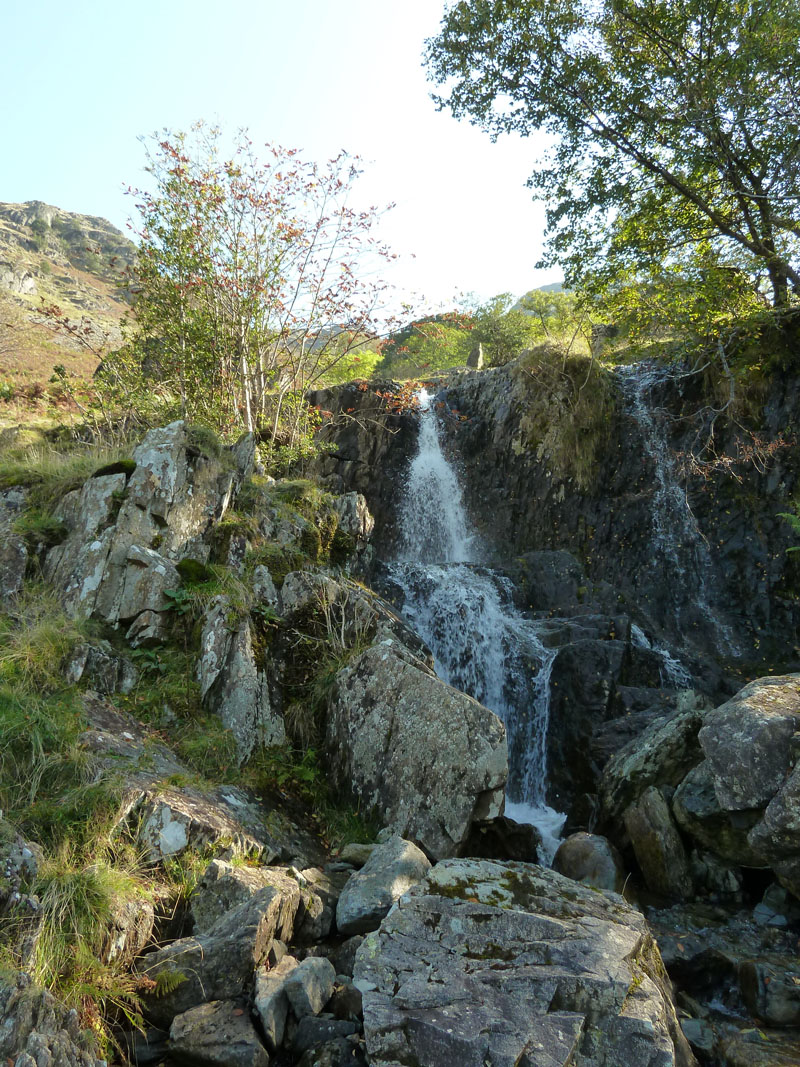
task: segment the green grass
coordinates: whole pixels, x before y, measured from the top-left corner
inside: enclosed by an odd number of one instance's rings
[[[84,626],[65,615],[53,591],[42,585],[28,584],[11,612],[0,615],[0,681],[30,691],[41,693],[64,686],[62,668],[67,655],[84,637]]]
[[[64,446],[39,439],[32,442],[15,443],[0,451],[0,490],[18,486],[29,489],[28,505],[43,511],[51,511],[67,492],[81,487],[98,469],[128,458],[131,450],[130,445],[82,445],[76,442]]]

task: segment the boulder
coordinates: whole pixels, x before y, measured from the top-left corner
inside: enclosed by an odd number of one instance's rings
[[[252,985],[256,968],[264,961],[273,939],[286,916],[286,899],[280,889],[268,885],[243,903],[227,911],[209,930],[194,937],[181,938],[150,954],[142,962],[141,971],[160,986],[155,991],[142,995],[145,1014],[158,1026],[169,1024],[175,1016],[208,1001],[237,999]]]
[[[553,860],[553,869],[564,876],[596,888],[621,893],[624,887],[626,876],[620,855],[614,846],[604,837],[583,832],[577,832],[569,836],[559,845]]]
[[[300,1021],[292,1041],[292,1049],[296,1055],[301,1055],[307,1051],[318,1048],[338,1039],[345,1038],[358,1032],[360,1028],[355,1021],[306,1016]]]
[[[624,812],[624,823],[640,868],[648,887],[653,893],[670,898],[684,899],[691,895],[693,888],[688,861],[680,836],[672,819],[669,807],[662,793],[658,788],[651,786]]]
[[[766,858],[749,845],[748,835],[758,818],[758,812],[738,813],[733,817],[720,806],[714,786],[714,781],[708,761],[703,761],[686,775],[674,795],[672,807],[677,823],[684,832],[721,859],[740,866],[761,868],[768,866]]]
[[[323,957],[309,956],[291,970],[284,984],[285,992],[294,1015],[299,1021],[308,1015],[315,1016],[322,1011],[333,993],[335,984],[335,970],[330,961]]]
[[[765,808],[782,787],[800,752],[800,675],[762,678],[750,683],[723,705],[708,713],[699,737],[713,780],[720,806],[727,811],[742,811]]]
[[[248,901],[257,893],[269,887],[278,893],[282,901],[276,923],[274,936],[285,942],[290,942],[293,936],[294,922],[300,902],[301,892],[297,880],[284,869],[273,867],[252,867],[236,865],[215,858],[209,865],[191,895],[190,906],[195,925],[194,929],[196,933],[208,932],[230,910]]]
[[[701,762],[702,754],[697,737],[706,713],[703,703],[691,690],[679,695],[677,712],[666,720],[658,720],[646,729],[608,762],[600,782],[600,793],[603,821],[618,830],[624,810],[650,786],[678,786],[689,770]]]
[[[194,1067],[269,1067],[269,1057],[244,1006],[234,1001],[218,1001],[202,1004],[176,1017],[171,1026],[168,1047],[170,1059]]]
[[[135,466],[129,475],[123,472],[100,474],[63,499],[55,513],[68,529],[67,539],[49,551],[45,564],[45,575],[59,590],[64,609],[72,616],[95,616],[115,626],[121,619],[131,622],[142,612],[160,613],[168,606],[162,598],[174,576],[170,566],[187,557],[206,560],[210,551],[206,538],[212,526],[226,512],[238,477],[235,460],[218,449],[199,445],[195,433],[180,421],[148,432],[133,454]],[[151,633],[158,637],[156,620],[150,617]]]
[[[130,659],[114,650],[108,641],[99,641],[95,643],[80,643],[72,652],[64,668],[65,677],[69,684],[77,684],[81,681],[90,683],[95,691],[103,695],[110,695],[118,692],[129,694],[135,687],[139,678],[139,672]]]
[[[258,565],[254,568],[251,583],[251,588],[257,606],[270,609],[277,612],[279,601],[279,595],[269,571],[264,565]]]
[[[357,954],[354,983],[362,991],[367,1055],[372,1067],[411,1063],[451,1067],[483,1067],[486,1063],[620,1067],[691,1065],[696,1063],[679,1026],[659,951],[642,915],[617,896],[591,890],[548,870],[527,864],[466,860],[441,861],[397,903],[377,931],[367,936]]]
[[[314,868],[307,868],[298,873],[301,887],[301,900],[296,922],[294,939],[297,944],[317,944],[328,936],[333,928],[339,897],[349,877],[348,871]]]
[[[336,912],[336,922],[339,933],[349,936],[375,930],[396,900],[426,875],[431,865],[424,853],[412,843],[399,837],[393,837],[388,841],[375,847],[362,869],[351,876],[339,897]]]
[[[539,830],[529,823],[519,823],[503,814],[491,820],[473,823],[468,837],[460,849],[460,854],[466,857],[507,860],[519,860],[525,862],[539,862],[542,836]]]
[[[260,1020],[269,1052],[275,1052],[283,1042],[285,1029],[289,1008],[289,1003],[285,987],[286,982],[298,965],[296,958],[286,955],[272,968],[261,967],[257,970],[255,983],[254,1008]]]
[[[447,686],[397,642],[388,639],[365,651],[337,675],[328,710],[326,740],[330,777],[338,789],[353,796],[363,812],[371,814],[402,837],[412,840],[433,857],[454,855],[466,839],[472,822],[501,814],[508,768],[505,731],[498,717],[471,698]]]
[[[117,816],[117,829],[134,829],[138,839],[145,848],[150,861],[155,863],[179,854],[189,848],[200,850],[215,844],[223,846],[229,855],[260,856],[268,863],[278,857],[263,826],[254,822],[258,817],[246,795],[232,787],[220,787],[209,794],[187,787],[180,789],[155,787],[130,791]]]

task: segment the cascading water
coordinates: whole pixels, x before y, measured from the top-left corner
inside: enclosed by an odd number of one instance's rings
[[[653,463],[656,481],[652,502],[652,539],[654,551],[651,568],[662,586],[669,590],[675,618],[685,627],[698,626],[698,616],[715,636],[718,649],[731,656],[742,655],[730,627],[712,606],[709,587],[713,574],[711,556],[690,504],[685,486],[681,483],[667,435],[667,417],[653,400],[654,389],[680,375],[672,366],[647,361],[618,369],[618,375],[629,410],[639,426],[646,453]]]
[[[423,390],[419,396],[421,418],[417,453],[412,462],[399,514],[401,546],[391,574],[404,592],[404,615],[433,651],[438,675],[450,684],[474,697],[505,721],[509,750],[509,774],[506,810],[510,818],[534,824],[541,832],[546,861],[551,861],[565,817],[546,805],[546,744],[550,699],[550,674],[557,651],[544,647],[536,625],[514,609],[509,581],[479,563],[479,539],[469,529],[457,474],[442,451],[438,422],[428,394]]]

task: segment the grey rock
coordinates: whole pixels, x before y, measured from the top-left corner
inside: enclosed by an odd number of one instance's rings
[[[157,1025],[167,1025],[175,1016],[210,1000],[230,1000],[239,997],[252,982],[255,970],[264,960],[277,930],[285,915],[285,900],[282,893],[273,887],[265,887],[241,904],[225,913],[209,930],[194,937],[182,938],[148,955],[142,963],[142,972],[155,981],[162,974],[181,981],[173,990],[160,996],[150,993],[143,995],[145,1014]]]
[[[278,611],[279,596],[269,571],[264,565],[257,565],[253,571],[251,586],[252,591],[257,604]]]
[[[329,866],[325,871],[318,868],[307,868],[300,871],[302,882],[301,901],[296,924],[295,941],[299,944],[317,944],[329,935],[333,926],[340,894],[349,876],[348,872],[331,870]]]
[[[327,958],[309,956],[295,967],[285,980],[284,988],[294,1015],[299,1020],[310,1015],[318,1015],[328,1002],[334,990],[335,980],[335,969]]]
[[[328,711],[326,741],[332,782],[355,797],[364,812],[372,814],[395,832],[418,843],[430,856],[454,855],[466,838],[472,821],[493,818],[502,811],[508,767],[505,731],[498,718],[471,698],[447,686],[396,641],[387,640],[361,654],[337,676]]]
[[[342,1038],[358,1032],[359,1027],[355,1022],[335,1019],[324,1019],[306,1015],[299,1023],[292,1042],[293,1051],[299,1055],[311,1049],[315,1049],[337,1038]]]
[[[28,560],[27,548],[22,538],[16,534],[4,531],[0,544],[0,608],[6,609],[10,607],[21,591],[23,586]]]
[[[122,899],[113,901],[111,908],[110,922],[105,934],[104,943],[100,952],[100,957],[103,962],[115,962],[120,965],[130,965],[133,961],[149,944],[153,933],[155,922],[155,910],[152,900],[139,899],[127,900]]]
[[[713,778],[715,790],[722,809],[730,811],[749,810],[766,807],[782,786],[800,752],[796,737],[800,732],[800,676],[790,676],[760,678],[744,687],[732,699],[708,714],[699,738]]]
[[[741,899],[743,881],[741,872],[738,867],[729,865],[711,852],[696,849],[690,855],[690,872],[696,891],[700,893],[704,892],[712,897],[737,901]]]
[[[660,790],[650,786],[624,813],[624,822],[636,857],[648,888],[653,892],[666,897],[682,899],[691,895],[693,889],[687,856],[671,815],[669,807]]]
[[[339,858],[342,862],[347,863],[358,869],[364,866],[373,851],[376,847],[374,843],[361,843],[351,842],[344,846],[339,854]]]
[[[281,902],[273,936],[281,941],[288,942],[292,941],[295,918],[300,903],[301,891],[296,879],[285,869],[273,867],[252,867],[235,865],[216,859],[209,864],[191,896],[190,905],[196,933],[208,932],[230,910],[249,900],[257,893],[271,886],[279,895]]]
[[[721,859],[738,865],[750,867],[764,867],[768,865],[765,857],[752,848],[748,840],[748,834],[758,818],[758,812],[732,814],[722,809],[719,803],[709,762],[704,761],[688,773],[676,791],[673,800],[673,810],[677,823],[683,831]]]
[[[180,791],[155,787],[132,791],[118,814],[117,828],[134,829],[138,839],[145,848],[152,863],[181,853],[188,848],[199,850],[218,843],[224,844],[230,855],[263,856],[268,862],[278,857],[270,846],[269,837],[254,820],[259,816],[252,809],[247,797],[231,787],[219,787],[215,793],[203,793],[187,787]]]
[[[680,1029],[659,952],[642,916],[616,895],[593,891],[550,871],[529,864],[450,859],[436,865],[424,880],[410,890],[384,920],[379,931],[368,935],[357,954],[355,984],[363,992],[365,1040],[369,1062],[375,1067],[412,1063],[450,1067],[484,1067],[485,1063],[635,1067],[695,1064]]]
[[[331,957],[331,961],[334,965],[337,975],[341,975],[352,978],[356,955],[357,951],[364,939],[363,935],[356,935],[345,940],[334,952]]]
[[[583,832],[577,832],[566,838],[559,846],[553,860],[553,869],[559,873],[574,880],[596,888],[621,893],[624,887],[626,876],[620,855],[614,846],[604,837]]]
[[[504,815],[500,815],[488,821],[473,822],[468,836],[458,853],[466,857],[537,862],[541,854],[542,840],[540,831],[530,824],[518,823]]]
[[[3,1061],[23,1067],[46,1067],[51,1064],[55,1067],[105,1067],[105,1061],[100,1057],[93,1038],[81,1029],[77,1011],[66,1008],[48,992],[34,985],[27,974],[4,970],[0,976],[0,1055]]]
[[[114,650],[108,641],[99,641],[95,643],[82,643],[73,650],[64,668],[65,678],[69,684],[76,684],[81,681],[89,682],[95,691],[103,695],[110,695],[117,692],[128,694],[135,688],[139,678],[139,672],[130,659]]]
[[[714,1052],[715,1038],[713,1029],[709,1023],[701,1019],[681,1019],[681,1027],[684,1035],[693,1049],[708,1057]]]
[[[66,540],[49,551],[45,564],[45,576],[58,588],[66,611],[72,615],[95,616],[115,626],[121,620],[133,621],[144,611],[157,613],[165,609],[161,594],[169,587],[161,560],[176,562],[187,557],[208,559],[207,534],[229,506],[235,477],[230,465],[196,447],[182,421],[148,432],[132,456],[137,466],[128,478],[122,473],[90,478],[79,492],[67,494],[55,514],[69,527]],[[154,631],[156,620],[151,618],[148,624]]]
[[[239,760],[244,763],[257,749],[283,744],[286,739],[283,718],[272,709],[268,677],[257,665],[250,621],[233,613],[228,598],[221,596],[214,599],[207,612],[201,637],[197,672],[204,704],[221,718],[224,725],[230,729],[236,741]]]
[[[246,1009],[235,1001],[216,1001],[200,1005],[176,1017],[171,1026],[168,1047],[170,1058],[178,1062],[206,1067],[269,1067],[269,1057],[260,1040]]]
[[[678,786],[688,772],[703,759],[697,736],[707,713],[703,701],[688,691],[679,695],[678,712],[666,720],[654,723],[610,760],[605,769],[600,784],[600,795],[604,822],[619,826],[624,810],[650,786]]]
[[[272,1052],[276,1051],[283,1042],[286,1023],[289,1007],[289,1002],[284,985],[298,965],[297,960],[291,956],[284,956],[272,969],[260,968],[256,973],[254,1003],[254,1008],[260,1019],[268,1048]]]
[[[413,844],[397,836],[387,842],[376,846],[362,869],[352,875],[341,893],[336,910],[336,922],[339,933],[348,936],[375,930],[396,900],[412,886],[422,879],[431,868],[430,862],[422,851]]]
[[[374,531],[375,521],[369,510],[366,498],[361,493],[351,492],[333,498],[332,507],[338,516],[338,528],[343,532],[353,538],[357,546],[368,541]]]
[[[778,966],[773,962],[761,960],[747,960],[739,967],[739,982],[745,1003],[751,1014],[772,1026],[800,1026],[800,964]]]
[[[337,975],[337,984],[328,1006],[328,1010],[338,1019],[343,1019],[351,1021],[356,1021],[363,1018],[363,1000],[361,992],[349,982],[339,983],[340,976]]]

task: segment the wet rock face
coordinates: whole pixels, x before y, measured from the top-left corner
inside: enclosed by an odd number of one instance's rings
[[[328,711],[326,741],[331,777],[341,791],[356,797],[363,811],[370,812],[400,836],[414,841],[430,855],[436,858],[455,854],[468,834],[472,821],[491,818],[501,812],[508,769],[505,731],[498,718],[471,698],[447,686],[422,663],[396,642],[388,639],[362,653],[338,675]]]
[[[449,859],[436,865],[424,880],[408,892],[384,920],[379,931],[368,936],[356,954],[355,984],[362,991],[367,1055],[373,1067],[403,1063],[435,1064],[439,1067],[484,1067],[485,1062],[616,1067],[687,1067],[695,1061],[680,1030],[659,953],[642,916],[615,895],[595,892],[550,871],[524,864]]]

